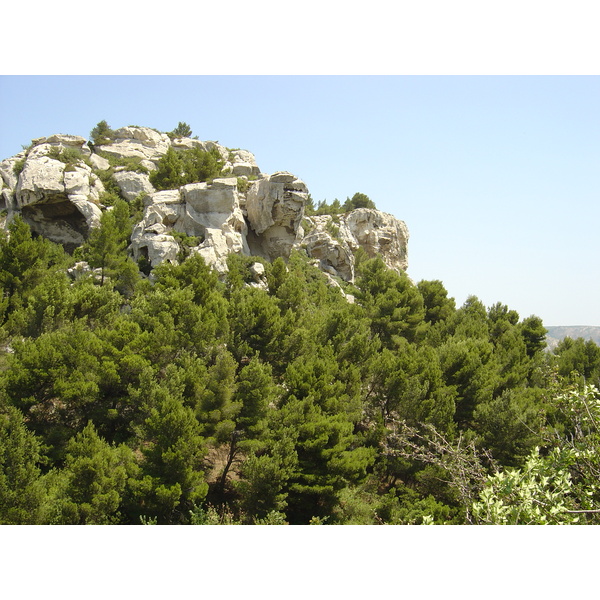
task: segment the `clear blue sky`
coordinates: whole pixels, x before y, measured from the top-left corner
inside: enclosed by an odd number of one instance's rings
[[[415,280],[440,279],[460,306],[471,293],[489,306],[499,301],[518,311],[522,318],[536,313],[548,325],[600,325],[600,282],[598,232],[600,212],[600,76],[252,76],[0,76],[0,159],[13,155],[34,138],[63,132],[87,137],[96,123],[105,118],[113,128],[134,124],[169,131],[184,120],[201,139],[250,150],[265,174],[287,169],[305,181],[315,201],[345,199],[359,190],[371,197],[379,208],[405,221],[410,231],[408,274]]]

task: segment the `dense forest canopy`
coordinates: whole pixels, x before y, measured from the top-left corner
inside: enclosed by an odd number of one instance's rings
[[[600,509],[598,478],[600,467],[600,349],[594,342],[565,338],[552,353],[545,350],[545,327],[538,316],[522,317],[501,302],[487,308],[475,295],[458,308],[440,280],[412,282],[405,273],[388,268],[380,258],[356,257],[356,279],[333,288],[325,275],[299,250],[286,261],[230,254],[227,275],[220,278],[198,254],[182,252],[179,264],[164,263],[152,270],[128,254],[129,237],[139,217],[139,206],[116,195],[83,245],[70,254],[61,246],[33,233],[17,215],[0,239],[0,524],[489,524],[596,523]],[[218,156],[191,152],[167,154],[153,177],[158,186],[178,184],[177,177],[208,178],[219,170]],[[375,207],[366,195],[358,193],[344,203],[310,205],[314,215]],[[110,127],[102,121],[91,134],[96,143],[111,137]],[[74,264],[83,259],[95,270],[71,276]],[[266,286],[255,285],[255,264],[262,264]],[[192,134],[183,122],[172,135]]]
[[[162,264],[148,280],[126,253],[130,208],[122,201],[103,217],[102,225],[77,252],[101,271],[72,281],[65,271],[76,260],[58,245],[33,235],[18,217],[0,240],[1,319],[0,520],[4,523],[395,523],[595,523],[598,500],[597,486],[600,349],[591,341],[565,339],[552,355],[544,351],[545,330],[539,317],[524,318],[500,303],[488,308],[473,296],[458,309],[440,281],[411,282],[405,274],[389,270],[378,258],[362,261],[355,285],[346,285],[357,301],[350,303],[300,253],[265,264],[268,290],[251,287],[250,266],[259,259],[231,254],[227,279],[222,281],[195,255],[178,265]]]

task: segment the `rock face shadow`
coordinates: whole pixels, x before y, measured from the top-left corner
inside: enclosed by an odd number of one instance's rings
[[[85,217],[72,202],[65,198],[61,200],[24,206],[21,210],[21,215],[23,219],[30,227],[33,233],[43,236],[63,246],[67,252],[72,252],[86,240],[90,228]]]

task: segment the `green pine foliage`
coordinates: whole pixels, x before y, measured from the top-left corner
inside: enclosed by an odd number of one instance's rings
[[[254,257],[230,256],[228,275],[222,280],[194,253],[176,265],[162,264],[145,280],[126,252],[132,224],[128,204],[118,199],[73,258],[44,238],[35,237],[18,216],[0,240],[0,523],[12,524],[324,524],[597,523],[599,508],[600,349],[591,341],[565,339],[552,353],[545,351],[545,329],[539,317],[523,318],[500,302],[487,308],[474,295],[458,308],[440,281],[411,282],[405,274],[388,270],[381,259],[361,258],[355,285],[346,288],[357,300],[350,304],[299,251],[270,263]],[[96,271],[73,282],[65,273],[75,258],[86,260]],[[266,288],[257,287],[251,267],[259,260],[265,267]]]
[[[168,133],[169,137],[174,138],[181,138],[185,137],[192,138],[192,130],[190,126],[185,122],[179,122],[175,129]]]
[[[94,127],[90,133],[90,139],[94,145],[102,145],[109,144],[113,140],[114,134],[113,130],[111,129],[106,120],[102,120]]]
[[[359,208],[377,209],[375,203],[364,193],[357,192],[351,198],[347,197],[346,201],[342,204],[337,198],[330,204],[325,200],[318,202],[316,207],[313,199],[309,196],[307,204],[305,208],[305,214],[309,216],[314,215],[330,215],[334,216],[352,211]]]
[[[210,181],[223,173],[224,161],[216,148],[205,151],[198,147],[190,149],[176,150],[170,147],[158,163],[157,170],[150,172],[150,181],[157,190],[175,189],[190,183]]]

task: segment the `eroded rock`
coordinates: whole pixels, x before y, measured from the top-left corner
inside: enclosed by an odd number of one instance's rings
[[[157,192],[145,198],[145,210],[143,219],[135,228],[132,237],[132,248],[136,261],[142,256],[143,248],[147,248],[147,257],[153,267],[164,260],[177,261],[177,251],[173,252],[173,232],[196,239],[197,245],[191,247],[190,251],[201,254],[207,263],[220,272],[227,272],[226,259],[231,252],[249,254],[249,250],[246,240],[247,226],[239,202],[236,178],[231,178],[215,179],[211,184],[205,183],[188,184],[179,189]]]
[[[146,127],[138,127],[130,126],[118,129],[113,133],[114,137],[112,143],[98,146],[98,151],[124,158],[140,158],[151,162],[153,166],[152,168],[156,168],[156,164],[167,151],[172,143],[167,134],[161,133]]]
[[[34,232],[62,245],[70,251],[84,242],[91,228],[99,226],[101,211],[96,202],[103,190],[103,186],[99,179],[93,174],[91,168],[82,162],[69,166],[42,153],[30,151],[18,179],[14,194],[8,207],[10,219],[18,211]],[[44,138],[42,145],[46,144],[46,140],[51,138]]]
[[[118,185],[122,195],[127,201],[131,202],[136,199],[140,193],[152,194],[156,191],[150,182],[148,174],[122,170],[114,173],[113,177]]]
[[[100,201],[104,188],[95,170],[109,171],[110,162],[95,152],[105,152],[121,158],[136,158],[148,169],[153,169],[170,147],[179,150],[197,148],[207,151],[216,149],[223,160],[226,176],[207,183],[192,183],[175,190],[155,191],[147,174],[130,171],[125,167],[115,167],[113,177],[124,198],[131,202],[144,192],[144,218],[134,227],[130,250],[146,271],[164,261],[177,262],[182,255],[198,253],[221,274],[227,271],[227,255],[234,253],[258,256],[272,261],[279,257],[288,258],[293,248],[306,252],[327,275],[331,285],[338,286],[340,280],[352,282],[354,278],[355,253],[361,248],[369,258],[379,255],[391,269],[406,270],[408,233],[404,223],[391,215],[372,209],[359,209],[340,215],[303,217],[309,191],[304,182],[291,173],[283,171],[268,175],[261,174],[253,154],[241,149],[230,150],[214,142],[186,138],[170,139],[168,135],[145,127],[124,127],[115,131],[112,143],[90,148],[84,138],[59,134],[35,140],[29,149],[0,163],[1,182],[0,209],[7,212],[5,227],[18,212],[35,232],[72,249],[84,242],[91,228],[99,226],[101,214]],[[254,285],[262,287],[266,285],[261,263],[253,265]]]
[[[289,172],[278,172],[252,183],[246,196],[246,209],[249,223],[252,233],[248,239],[252,253],[273,260],[278,257],[288,258],[293,247],[297,242],[305,205],[308,197],[308,192],[305,183]]]
[[[374,209],[360,208],[350,212],[334,216],[329,215],[305,217],[308,230],[299,244],[312,257],[319,260],[321,269],[346,281],[354,281],[354,254],[361,247],[370,259],[380,255],[388,267],[397,270],[407,270],[407,246],[409,235],[405,223],[388,214]]]

